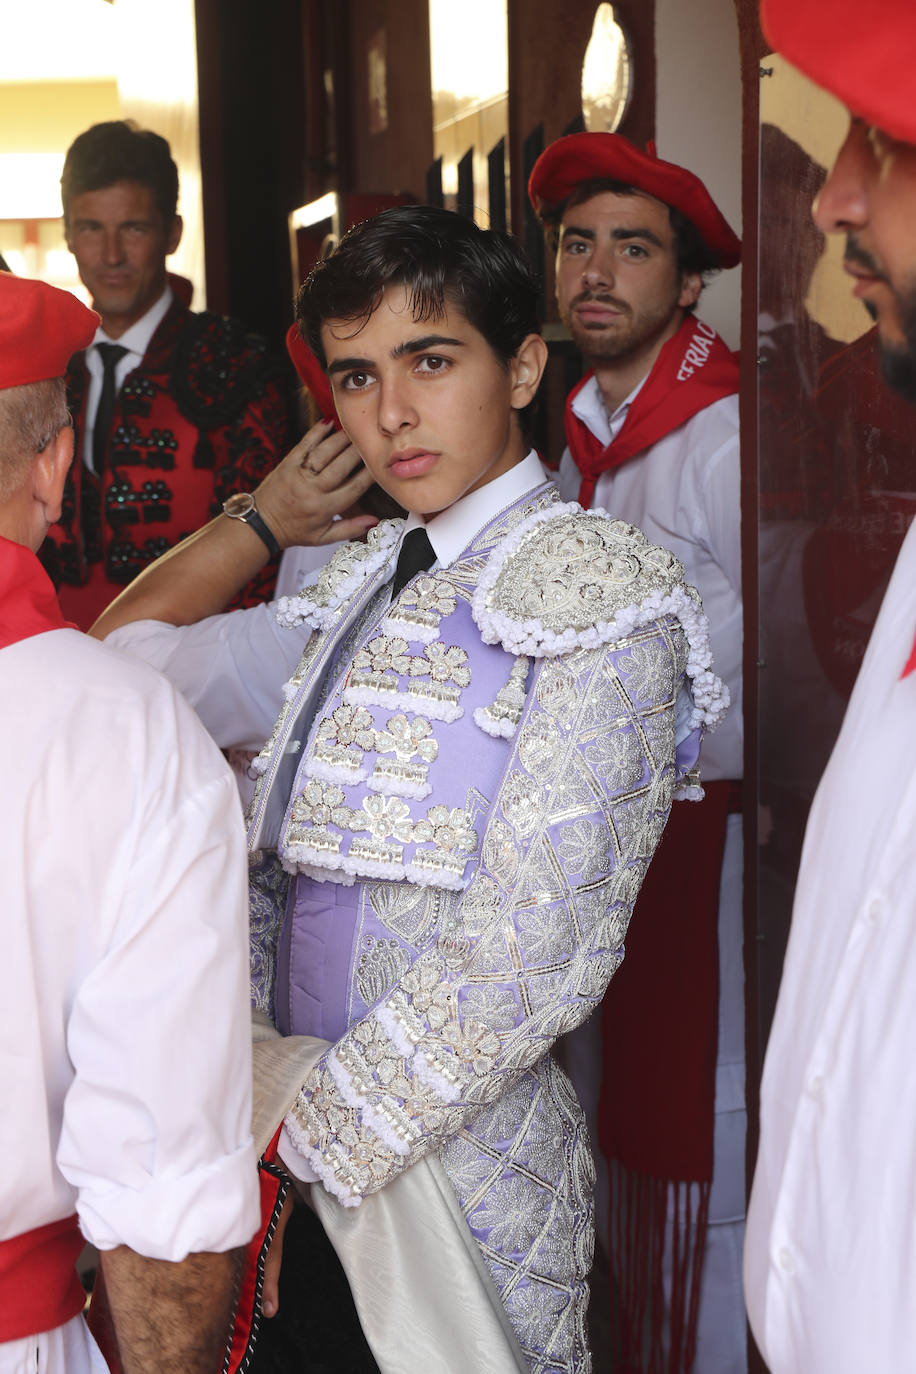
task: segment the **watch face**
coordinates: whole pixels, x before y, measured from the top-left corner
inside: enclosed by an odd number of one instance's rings
[[[254,497],[249,493],[234,493],[223,504],[224,513],[232,518],[241,519],[255,509]]]

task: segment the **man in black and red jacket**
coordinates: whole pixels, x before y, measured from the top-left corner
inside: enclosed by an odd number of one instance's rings
[[[66,238],[102,323],[89,347],[73,356],[68,371],[68,400],[76,428],[76,460],[68,482],[62,516],[43,547],[42,559],[57,584],[65,615],[86,629],[111,599],[149,563],[220,510],[232,496],[227,513],[246,520],[268,542],[256,510],[239,496],[252,490],[285,452],[290,440],[288,399],[283,378],[261,338],[247,334],[239,322],[188,309],[187,283],[166,273],[166,260],[179,244],[183,222],[177,213],[178,173],[166,139],[123,120],[95,125],[77,137],[68,152],[61,181]],[[242,596],[246,604],[270,593],[276,568],[272,562]]]

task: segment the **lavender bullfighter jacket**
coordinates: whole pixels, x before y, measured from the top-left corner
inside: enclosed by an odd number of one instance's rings
[[[335,555],[312,588],[277,603],[282,622],[312,629],[270,740],[254,763],[260,779],[251,808],[253,1001],[286,1033],[319,1032],[335,1042],[304,1081],[286,1125],[295,1144],[342,1205],[354,1205],[430,1151],[437,1151],[532,1371],[589,1371],[585,1316],[593,1243],[593,1166],[582,1112],[550,1046],[594,1011],[619,965],[630,912],[676,793],[698,795],[694,768],[701,735],[727,706],[727,691],[711,671],[705,618],[676,558],[607,513],[562,503],[550,482],[496,515],[452,565],[416,578],[388,605],[402,523],[388,521]],[[315,1026],[307,989],[310,941],[321,905],[330,913],[321,931],[338,959],[331,1035]]]

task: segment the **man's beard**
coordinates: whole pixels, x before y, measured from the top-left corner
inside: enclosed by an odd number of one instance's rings
[[[890,387],[912,403],[916,403],[916,285],[912,285],[904,292],[896,295],[900,325],[906,342],[899,344],[889,344],[879,338],[879,353],[883,377]]]
[[[859,264],[887,285],[894,295],[900,328],[904,336],[904,343],[892,344],[878,336],[878,346],[882,375],[889,386],[910,402],[916,403],[916,280],[902,291],[895,288],[872,254],[861,246],[855,234],[847,234],[844,258],[846,262]],[[865,301],[865,309],[873,320],[878,320],[878,313],[872,303]]]
[[[665,330],[677,309],[677,293],[672,294],[672,300],[660,302],[648,309],[636,311],[630,306],[600,292],[586,291],[574,298],[562,317],[575,343],[590,366],[627,357],[637,352]],[[617,329],[589,328],[579,324],[573,310],[586,299],[608,305],[622,313],[623,318]]]

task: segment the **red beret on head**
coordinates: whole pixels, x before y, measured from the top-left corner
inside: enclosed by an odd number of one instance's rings
[[[330,383],[318,359],[302,338],[298,325],[294,323],[289,327],[286,337],[287,350],[301,381],[309,391],[322,418],[329,421],[337,419]]]
[[[731,268],[740,262],[741,244],[698,177],[686,169],[659,159],[652,143],[644,153],[622,135],[600,132],[565,135],[549,146],[536,161],[529,182],[529,196],[536,212],[546,205],[563,203],[579,183],[599,179],[611,179],[625,183],[681,211],[693,224],[710,250],[717,254],[722,267]]]
[[[99,315],[87,308],[70,292],[53,287],[43,282],[0,272],[0,389],[63,376],[71,356],[91,343],[99,323]]]
[[[761,0],[761,20],[768,42],[792,64],[839,99],[854,113],[896,138],[916,146],[916,100],[913,90],[916,43],[916,3],[912,0],[873,0],[867,7],[855,0]]]

